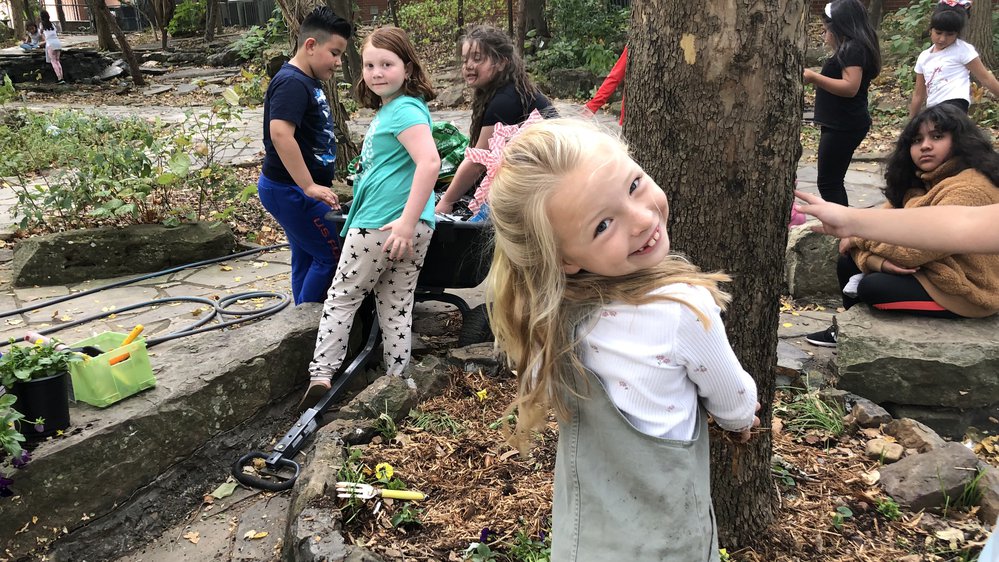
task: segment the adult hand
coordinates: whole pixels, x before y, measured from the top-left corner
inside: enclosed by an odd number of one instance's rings
[[[855,211],[850,208],[835,203],[827,202],[819,196],[795,190],[794,195],[807,204],[798,204],[794,207],[800,212],[817,218],[823,223],[812,227],[813,231],[838,237],[845,238],[853,235],[850,220]]]
[[[848,254],[850,250],[856,246],[854,242],[852,237],[847,237],[840,239],[838,252],[844,256]]]
[[[313,183],[303,189],[304,193],[311,198],[326,203],[332,208],[336,210],[340,210],[340,206],[336,194],[328,187]]]
[[[452,212],[455,203],[448,202],[442,198],[435,207],[435,213],[440,214],[447,214]]]
[[[911,275],[918,271],[919,268],[907,268],[899,266],[886,259],[882,262],[880,270],[883,273],[887,273],[897,275]]]
[[[752,429],[760,426],[760,421],[759,417],[754,415],[753,423],[750,427],[738,433],[738,441],[742,443],[746,443],[750,440],[752,433]],[[756,413],[760,410],[761,406],[758,401],[755,408]]]
[[[391,233],[383,245],[383,251],[388,253],[391,260],[397,260],[406,257],[411,257],[414,252],[413,242],[414,238],[415,227],[404,224],[401,217],[389,223],[379,229],[381,231],[391,230]]]

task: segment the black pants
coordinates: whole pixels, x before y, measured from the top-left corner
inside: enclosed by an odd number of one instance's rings
[[[817,156],[817,186],[823,199],[843,205],[848,205],[848,199],[844,183],[844,179],[855,151],[867,134],[869,127],[859,130],[846,131],[833,129],[822,126]]]
[[[843,295],[844,308],[848,309],[860,301],[880,310],[902,311],[917,315],[941,318],[962,318],[943,308],[933,300],[913,275],[897,275],[885,273],[869,273],[861,280],[856,299]],[[837,264],[837,272],[840,288],[844,287],[852,276],[861,272],[851,257],[841,255]]]
[[[940,102],[941,105],[946,104],[952,105],[962,110],[963,112],[968,113],[970,108],[970,103],[966,100],[958,98],[956,99],[951,99]]]

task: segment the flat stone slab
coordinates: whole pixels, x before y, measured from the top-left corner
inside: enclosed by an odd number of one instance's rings
[[[53,535],[52,528],[73,531],[111,512],[179,461],[190,456],[207,443],[246,423],[305,383],[321,308],[319,303],[296,307],[289,307],[264,320],[226,331],[213,331],[154,347],[153,363],[157,386],[102,410],[80,403],[71,408],[71,427],[64,437],[40,444],[26,468],[17,473],[14,487],[17,497],[4,499],[0,534],[16,557],[39,545],[38,539],[51,541],[63,533]],[[235,443],[247,452],[264,443]],[[237,459],[215,459],[225,466]],[[166,511],[169,499],[160,498]],[[188,490],[176,490],[176,497]],[[87,558],[101,556],[87,552]]]

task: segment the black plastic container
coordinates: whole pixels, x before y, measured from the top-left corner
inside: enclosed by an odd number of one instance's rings
[[[68,392],[71,378],[67,372],[48,377],[19,382],[13,386],[12,392],[18,399],[12,407],[25,416],[18,430],[28,439],[41,439],[54,435],[58,431],[67,429],[70,425]],[[40,432],[33,422],[40,418],[45,420]]]

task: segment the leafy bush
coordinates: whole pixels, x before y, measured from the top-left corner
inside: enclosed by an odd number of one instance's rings
[[[527,51],[535,51],[529,58],[529,63],[534,73],[545,73],[556,68],[584,68],[595,73],[607,72],[616,60],[625,43],[630,11],[626,8],[621,8],[613,3],[600,0],[553,0],[546,5],[547,18],[553,38],[549,43],[544,43],[532,36]]]
[[[195,0],[185,0],[176,6],[175,13],[168,26],[168,30],[169,34],[177,37],[192,36],[204,31],[206,20],[206,3]]]
[[[407,32],[416,44],[449,43],[455,40],[459,30],[456,29],[457,15],[457,0],[417,0],[398,7],[399,24]],[[466,0],[463,5],[464,11],[464,21],[468,23],[499,23],[505,14],[506,4],[503,0]]]
[[[904,91],[911,91],[915,81],[914,66],[917,56],[929,45],[928,32],[931,13],[937,4],[937,0],[916,0],[908,6],[886,15],[882,24],[881,31],[882,54],[886,62],[895,68],[895,76]]]
[[[288,45],[288,29],[279,6],[275,6],[270,18],[264,27],[254,25],[231,46],[243,59],[255,64],[264,64],[263,55],[268,47],[275,44]]]

